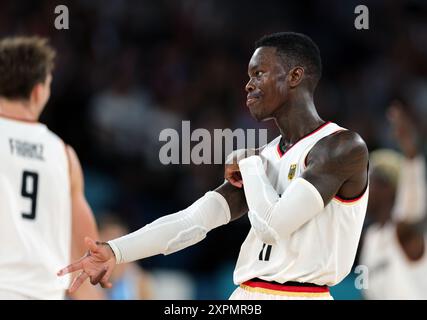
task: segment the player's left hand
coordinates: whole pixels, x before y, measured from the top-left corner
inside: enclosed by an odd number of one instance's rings
[[[103,288],[111,288],[112,284],[109,282],[109,278],[116,264],[116,260],[114,254],[108,244],[97,242],[87,237],[84,239],[89,250],[84,256],[77,261],[60,270],[56,275],[60,276],[77,271],[82,271],[72,282],[69,289],[69,293],[73,293],[89,278],[92,285],[100,284]]]

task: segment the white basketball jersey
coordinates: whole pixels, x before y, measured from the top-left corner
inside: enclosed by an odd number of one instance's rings
[[[366,211],[368,198],[368,189],[357,199],[345,200],[336,197],[318,214],[288,237],[284,237],[275,245],[266,245],[256,235],[252,227],[241,248],[234,274],[234,281],[236,285],[248,280],[255,278],[282,283],[289,281],[313,283],[319,285],[334,285],[340,282],[351,270],[355,257]],[[304,137],[297,142],[282,155],[279,146],[280,136],[268,144],[261,152],[261,156],[266,163],[266,174],[275,190],[281,195],[295,178],[300,176],[306,168],[305,161],[307,154],[319,140],[331,134],[344,129],[333,123],[328,122]]]
[[[389,299],[396,300],[411,299],[423,300],[427,299],[427,256],[426,252],[418,261],[410,261],[399,244],[396,233],[396,228],[394,224],[389,223],[381,227],[376,224],[369,227],[365,235],[360,259],[360,263],[368,267],[367,289],[364,290],[364,295],[366,299],[383,300]],[[427,244],[427,236],[424,243]]]
[[[10,297],[36,299],[62,299],[70,277],[58,278],[55,273],[70,262],[71,236],[71,206],[69,166],[64,143],[43,124],[0,118],[0,274],[0,299]]]

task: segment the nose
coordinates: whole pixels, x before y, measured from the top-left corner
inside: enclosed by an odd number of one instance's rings
[[[248,82],[245,87],[245,90],[249,93],[255,90],[255,87],[252,80],[254,79],[251,78]]]

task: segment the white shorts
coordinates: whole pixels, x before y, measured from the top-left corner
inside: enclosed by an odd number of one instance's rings
[[[293,287],[268,283],[248,281],[238,286],[229,298],[229,300],[333,300],[333,298],[330,294],[328,288],[325,289],[321,288],[299,287]]]

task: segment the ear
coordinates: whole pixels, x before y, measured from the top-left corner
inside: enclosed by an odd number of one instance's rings
[[[30,100],[31,104],[38,105],[43,98],[43,84],[41,83],[37,83],[33,88],[30,95]]]
[[[289,84],[290,87],[293,88],[299,85],[301,82],[305,73],[304,68],[298,66],[291,69],[288,74]]]

